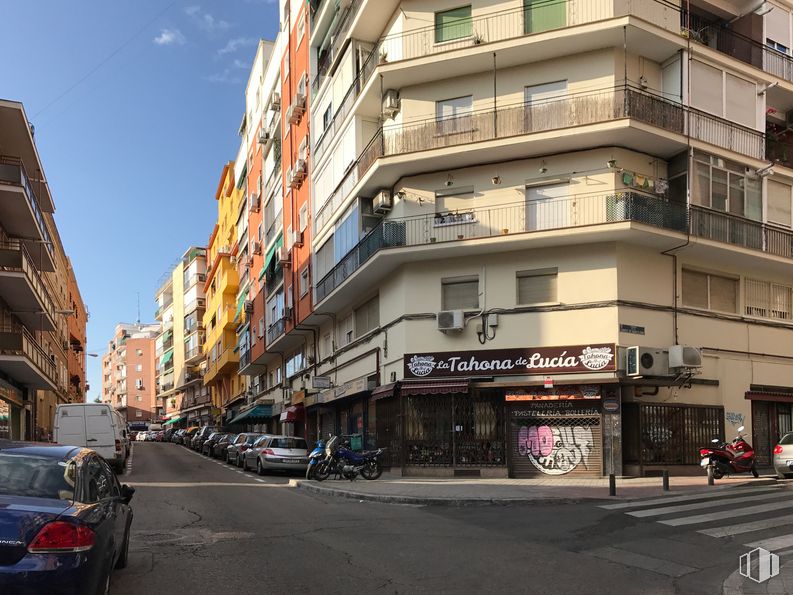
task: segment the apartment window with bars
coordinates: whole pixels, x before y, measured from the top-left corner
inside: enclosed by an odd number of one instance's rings
[[[527,305],[549,303],[554,303],[558,302],[557,295],[557,278],[558,272],[556,268],[550,268],[537,270],[519,271],[516,274],[517,298],[517,305]]]
[[[682,273],[682,301],[684,306],[731,313],[738,313],[738,289],[739,283],[738,279],[719,275],[684,269]]]
[[[745,279],[744,285],[745,301],[745,314],[750,316],[789,321],[793,319],[793,287],[766,281],[751,279]]]
[[[473,309],[479,309],[479,282],[478,275],[442,279],[442,310]]]

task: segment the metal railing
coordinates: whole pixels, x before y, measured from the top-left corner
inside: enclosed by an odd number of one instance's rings
[[[45,220],[39,206],[38,199],[32,188],[30,181],[23,164],[20,159],[0,155],[0,184],[5,184],[21,186],[36,221],[40,233],[47,248],[51,255],[54,250]]]
[[[311,85],[312,94],[316,94],[323,79],[327,74],[333,64],[344,44],[345,39],[360,8],[364,0],[353,0],[336,22],[339,22],[334,31],[330,31],[331,43],[325,52],[320,55],[317,64],[317,73],[314,78]]]
[[[194,285],[198,283],[204,283],[206,280],[206,273],[197,273],[189,276],[184,276],[184,290],[186,291]]]
[[[51,320],[55,321],[55,306],[26,248],[22,242],[18,240],[12,239],[13,240],[0,241],[0,252],[7,252],[18,253],[17,262],[12,265],[10,261],[6,260],[5,264],[0,264],[0,270],[12,272],[22,272],[25,276],[42,304],[44,312],[49,316]]]
[[[267,343],[271,344],[285,332],[286,318],[281,318],[268,327],[267,332]]]
[[[266,231],[264,240],[265,246],[268,246],[277,236],[282,230],[283,224],[283,212],[279,211],[274,217],[272,221],[270,222]]]
[[[0,344],[0,355],[24,355],[42,372],[44,376],[54,384],[58,384],[54,356],[50,357],[38,343],[33,335],[21,325],[5,324],[0,326],[0,335],[9,335],[14,338],[3,340]]]
[[[185,305],[185,315],[187,315],[198,309],[206,309],[206,298],[197,298],[192,300]]]
[[[617,192],[611,193],[526,201],[460,212],[437,213],[385,220],[369,233],[330,271],[316,284],[317,303],[322,301],[373,256],[379,251],[390,248],[406,247],[570,228],[627,221],[635,222],[685,233],[688,228],[688,214],[685,204],[633,192]]]
[[[691,234],[702,238],[756,250],[775,255],[789,258],[793,257],[793,231],[772,226],[726,213],[692,205],[690,208]]]

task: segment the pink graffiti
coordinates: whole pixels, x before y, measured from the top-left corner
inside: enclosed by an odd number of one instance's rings
[[[521,456],[527,456],[537,469],[546,474],[559,475],[571,472],[580,464],[586,465],[594,446],[591,428],[580,426],[570,427],[542,426],[521,427],[518,434],[518,451]]]

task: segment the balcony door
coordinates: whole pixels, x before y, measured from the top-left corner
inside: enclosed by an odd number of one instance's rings
[[[524,8],[524,34],[528,34],[562,28],[566,26],[566,9],[567,3],[561,0],[524,0],[523,4]]]
[[[567,80],[562,80],[537,85],[525,86],[524,91],[524,132],[528,133],[559,128],[569,126],[573,120],[573,115],[569,102],[565,100],[567,92]]]
[[[527,231],[535,231],[568,227],[571,221],[570,210],[570,183],[563,183],[530,187],[526,189],[526,199],[525,214]]]

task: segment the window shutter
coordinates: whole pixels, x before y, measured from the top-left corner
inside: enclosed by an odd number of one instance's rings
[[[435,42],[438,43],[472,36],[471,5],[467,6],[461,7],[441,12],[435,13]]]
[[[772,9],[764,18],[766,29],[766,37],[789,48],[791,47],[790,38],[790,14],[787,10],[774,5]]]
[[[721,116],[724,110],[723,103],[723,88],[722,71],[698,61],[695,60],[691,62],[691,94],[693,106],[707,112]]]
[[[479,307],[478,286],[478,277],[442,281],[442,310],[475,309]]]
[[[708,309],[708,283],[706,274],[687,270],[683,270],[682,275],[682,300],[684,305],[694,307]]]
[[[749,81],[727,74],[726,79],[725,100],[726,98],[726,118],[744,125],[751,128],[756,128],[757,121],[756,106],[757,102],[756,85]]]
[[[767,195],[768,199],[767,210],[767,218],[769,222],[791,227],[791,186],[772,180],[767,180]]]
[[[518,298],[517,303],[521,305],[548,303],[557,302],[557,273],[556,269],[550,269],[539,271],[523,271],[517,273],[517,286]]]
[[[710,305],[711,309],[725,312],[737,313],[737,305],[738,301],[737,296],[738,280],[713,275],[709,275],[710,287],[709,286],[710,298]]]

